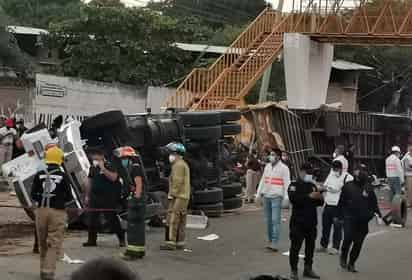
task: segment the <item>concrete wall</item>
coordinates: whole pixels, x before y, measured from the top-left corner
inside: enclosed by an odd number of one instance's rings
[[[293,33],[285,34],[284,41],[284,52],[285,74],[288,107],[295,109],[313,109],[317,108],[322,104],[326,103],[327,92],[333,57],[333,44],[321,43],[311,41],[309,37],[301,34]]]
[[[342,106],[341,111],[344,112],[356,112],[357,110],[357,89],[345,88],[343,88],[341,84],[337,83],[331,83],[329,86],[328,90],[326,103],[330,104],[331,103],[341,102]]]
[[[34,109],[38,117],[41,114],[45,115],[84,116],[88,116],[111,110],[121,110],[126,114],[131,114],[145,112],[146,106],[146,90],[137,88],[132,86],[111,84],[89,81],[73,78],[41,74],[36,74],[36,92],[34,100]]]
[[[151,108],[153,114],[154,113],[159,113],[163,110],[160,109],[165,105],[167,98],[176,92],[176,89],[172,88],[160,87],[148,87],[146,106],[147,108]]]

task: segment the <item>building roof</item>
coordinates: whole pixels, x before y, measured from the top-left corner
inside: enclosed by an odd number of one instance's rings
[[[363,70],[367,71],[368,70],[372,70],[375,68],[367,66],[343,60],[334,60],[332,63],[332,68],[345,71],[355,71]]]
[[[43,29],[28,27],[22,26],[7,26],[6,30],[11,33],[17,34],[30,35],[36,35],[49,34],[49,32],[47,30]]]
[[[214,46],[203,44],[176,43],[175,44],[176,47],[185,51],[196,52],[202,52],[220,54],[224,54],[228,48],[224,46]],[[362,71],[373,70],[374,68],[367,66],[347,61],[341,60],[336,60],[332,62],[332,68],[344,71]]]

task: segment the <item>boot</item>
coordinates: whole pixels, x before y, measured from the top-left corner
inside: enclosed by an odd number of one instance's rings
[[[340,265],[342,269],[347,269],[347,260],[343,257],[341,255],[340,260]]]
[[[40,275],[40,279],[43,280],[54,280],[55,278],[54,279],[54,275],[53,273],[49,273],[41,272]]]
[[[356,269],[354,264],[349,264],[347,267],[348,271],[353,273],[357,273],[358,271]]]
[[[121,248],[126,247],[125,235],[124,233],[121,233],[117,234],[117,235],[119,242],[119,247]]]
[[[304,271],[303,276],[310,279],[320,279],[320,276],[315,273],[312,268],[313,267],[306,266],[308,267],[305,267]]]
[[[291,273],[290,278],[290,280],[299,280],[298,272],[297,270],[293,270]]]
[[[88,232],[88,241],[85,243],[83,243],[83,247],[97,247],[97,233],[95,232]]]

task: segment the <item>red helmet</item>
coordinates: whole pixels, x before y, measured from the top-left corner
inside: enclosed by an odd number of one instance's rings
[[[126,147],[121,147],[114,150],[114,155],[119,158],[132,157],[136,157],[138,156],[134,148],[133,148],[129,146],[124,146]]]

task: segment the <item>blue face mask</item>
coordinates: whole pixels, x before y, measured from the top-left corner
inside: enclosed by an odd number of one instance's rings
[[[126,168],[127,168],[129,164],[129,160],[127,159],[122,159],[121,162],[123,167]]]

